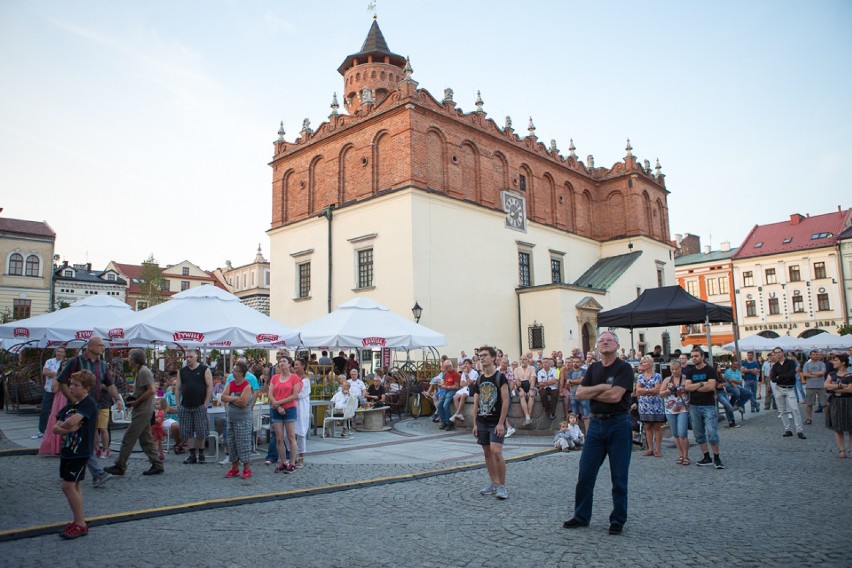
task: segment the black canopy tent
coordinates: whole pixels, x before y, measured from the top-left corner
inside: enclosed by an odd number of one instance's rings
[[[639,327],[661,327],[671,325],[683,325],[697,323],[726,323],[735,322],[732,308],[719,305],[704,301],[689,294],[680,285],[646,289],[637,299],[623,306],[599,313],[597,319],[599,327],[617,327],[633,329]],[[705,327],[707,334],[707,346],[711,349],[709,328]],[[736,325],[734,325],[735,339],[737,334]]]

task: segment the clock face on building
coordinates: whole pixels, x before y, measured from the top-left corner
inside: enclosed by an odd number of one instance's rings
[[[526,232],[526,226],[525,203],[524,198],[506,193],[503,194],[503,207],[506,214],[505,221],[505,227]]]

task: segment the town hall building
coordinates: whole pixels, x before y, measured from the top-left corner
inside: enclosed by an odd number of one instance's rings
[[[572,142],[566,157],[551,140],[548,146],[538,140],[531,120],[524,135],[517,133],[507,116],[498,123],[488,117],[480,97],[471,113],[459,108],[448,88],[440,100],[417,84],[408,58],[391,52],[375,19],[361,50],[345,58],[337,71],[343,76],[342,112],[335,94],[328,119],[314,130],[306,118],[298,138],[291,143],[280,130],[272,160],[272,214],[270,235],[272,276],[271,315],[295,327],[327,313],[351,298],[364,295],[390,307],[396,314],[407,315],[416,303],[423,308],[421,323],[445,334],[449,345],[441,350],[450,353],[484,344],[494,345],[515,356],[528,350],[594,349],[597,332],[597,313],[630,302],[646,288],[675,284],[665,179],[659,166],[634,156],[628,140],[623,160],[608,168],[595,166],[593,158],[577,159]],[[665,331],[676,338],[677,327],[635,330],[636,348],[650,351]],[[621,345],[630,348],[630,333],[622,329]]]

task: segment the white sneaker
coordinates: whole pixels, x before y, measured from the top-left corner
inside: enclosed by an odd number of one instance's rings
[[[505,487],[506,486],[502,486],[497,488],[495,492],[495,496],[497,499],[504,500],[508,498],[507,491]]]
[[[528,425],[532,423],[532,419],[530,417],[526,417],[524,420],[523,424],[526,425]]]
[[[42,439],[44,435],[44,434],[40,432],[30,438],[31,439],[35,440],[38,439]]]
[[[507,438],[511,437],[515,432],[516,431],[513,427],[509,426],[504,437]]]
[[[463,422],[465,421],[465,419],[463,415],[459,413],[458,412],[455,416],[455,418],[456,418]]]
[[[223,460],[218,463],[221,465],[226,465],[231,463],[231,462],[230,458],[226,456]]]
[[[497,486],[492,483],[489,484],[489,485],[480,490],[480,494],[485,495],[493,495],[495,494],[497,490]]]

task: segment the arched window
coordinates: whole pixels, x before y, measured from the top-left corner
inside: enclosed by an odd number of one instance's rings
[[[26,260],[26,270],[25,275],[32,277],[39,277],[39,269],[40,263],[39,258],[35,255],[29,255]]]
[[[9,258],[8,275],[17,275],[19,276],[23,274],[23,258],[21,254],[17,253],[13,253]]]

